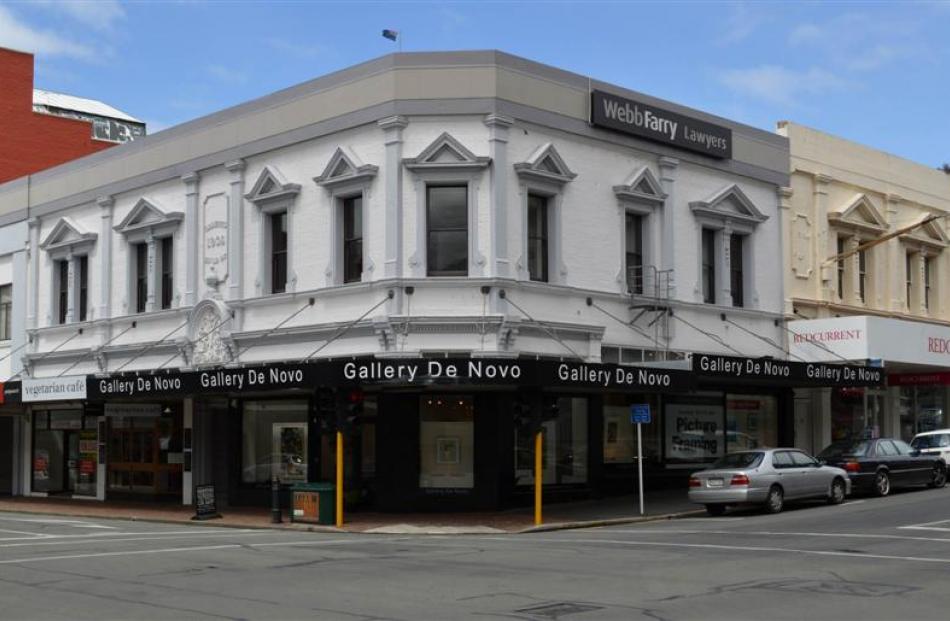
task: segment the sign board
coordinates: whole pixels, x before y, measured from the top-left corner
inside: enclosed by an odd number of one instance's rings
[[[719,405],[696,403],[668,403],[665,407],[665,441],[666,459],[673,462],[701,463],[723,455],[725,451],[723,428],[724,420],[723,408]]]
[[[728,128],[674,112],[636,100],[595,90],[591,94],[591,124],[621,132],[721,159],[730,159],[732,155],[732,131]]]
[[[882,386],[885,378],[884,369],[880,367],[814,362],[801,362],[762,358],[748,358],[717,355],[693,354],[693,368],[699,377],[706,378],[740,380],[744,382],[756,382],[779,386],[816,386],[837,387]]]
[[[196,514],[192,519],[199,520],[203,520],[221,517],[217,510],[216,505],[215,490],[213,484],[207,484],[205,485],[199,485],[195,487],[195,502]]]
[[[86,375],[69,376],[32,379],[23,379],[22,384],[22,402],[35,402],[69,400],[82,400],[87,398],[86,381]]]
[[[141,404],[135,403],[106,403],[104,409],[104,415],[111,417],[156,417],[160,416],[162,412],[162,408],[160,404],[151,404],[145,403]]]
[[[635,404],[631,405],[631,422],[635,424],[651,424],[651,415],[650,406],[647,402],[643,404]]]
[[[228,198],[224,193],[207,196],[204,203],[203,250],[204,280],[213,287],[226,279],[228,266],[228,236],[229,232],[228,209]]]
[[[316,491],[302,490],[295,490],[293,493],[293,506],[291,518],[293,522],[300,522],[319,523],[319,493]]]

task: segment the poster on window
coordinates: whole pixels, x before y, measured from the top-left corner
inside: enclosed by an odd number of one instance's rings
[[[665,412],[665,447],[667,460],[685,463],[700,463],[709,461],[724,454],[723,429],[723,409],[721,405],[672,403],[666,405]]]
[[[277,476],[282,483],[306,482],[307,472],[306,450],[307,446],[306,430],[306,423],[273,423],[273,453],[271,457],[272,476]]]
[[[45,449],[35,449],[33,463],[33,475],[34,481],[47,481],[49,478],[49,451]]]

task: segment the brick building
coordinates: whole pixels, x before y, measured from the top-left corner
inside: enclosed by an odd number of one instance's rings
[[[96,152],[145,133],[144,124],[112,107],[94,100],[34,90],[33,85],[34,63],[32,54],[8,49],[0,48],[0,156],[0,183],[60,164],[88,154]]]

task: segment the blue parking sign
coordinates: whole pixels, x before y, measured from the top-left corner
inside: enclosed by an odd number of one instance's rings
[[[637,424],[647,424],[651,423],[651,415],[650,406],[647,402],[646,404],[631,404],[631,422]]]

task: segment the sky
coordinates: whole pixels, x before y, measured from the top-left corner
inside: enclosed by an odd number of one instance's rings
[[[36,87],[102,100],[148,123],[150,133],[394,51],[497,49],[773,131],[778,120],[791,120],[935,167],[950,159],[950,0],[911,2],[491,2],[260,2],[202,1],[148,2],[32,0],[28,2],[0,0],[0,45],[36,54]],[[401,41],[397,44],[380,36],[383,28],[398,30]]]

